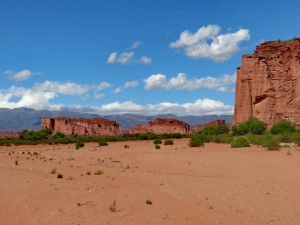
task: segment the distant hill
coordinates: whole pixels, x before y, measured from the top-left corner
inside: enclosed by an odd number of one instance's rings
[[[28,130],[34,130],[39,129],[41,122],[41,117],[57,117],[80,118],[91,118],[100,117],[116,121],[120,124],[126,129],[137,124],[145,124],[157,118],[175,118],[183,121],[193,126],[195,125],[204,124],[214,120],[221,119],[225,120],[227,124],[232,122],[232,115],[215,115],[193,116],[178,116],[170,114],[164,114],[153,116],[148,116],[133,114],[128,114],[102,115],[63,110],[61,111],[37,110],[26,108],[18,108],[14,109],[0,108],[0,131],[19,131],[27,129]]]

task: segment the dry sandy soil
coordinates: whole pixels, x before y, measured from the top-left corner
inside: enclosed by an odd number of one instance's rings
[[[200,148],[188,148],[188,139],[180,139],[172,146],[161,145],[161,149],[157,150],[151,141],[122,142],[112,143],[105,147],[99,147],[97,143],[86,144],[83,148],[76,150],[74,145],[51,145],[0,147],[0,225],[84,225],[109,224],[116,225],[183,225],[187,224],[194,225],[266,225],[300,225],[300,149],[294,148],[283,148],[279,151],[267,151],[259,147],[255,147],[239,149],[231,149],[229,145],[209,143]],[[95,175],[96,170],[102,170],[103,174]],[[57,174],[63,174],[63,179],[57,178]],[[146,204],[146,200],[151,200],[152,204]],[[123,148],[126,143],[130,148]]]

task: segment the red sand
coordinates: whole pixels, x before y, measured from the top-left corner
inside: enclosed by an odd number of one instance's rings
[[[94,225],[98,224],[109,225],[183,225],[187,224],[194,225],[202,224],[207,225],[296,225],[300,224],[300,151],[296,148],[283,148],[279,151],[267,151],[259,147],[255,147],[239,149],[231,149],[229,145],[210,143],[201,148],[188,148],[188,139],[175,140],[173,146],[162,146],[157,151],[151,141],[122,142],[112,143],[105,147],[100,147],[95,143],[86,144],[83,148],[75,151],[75,145],[52,145],[0,147],[0,225]],[[38,157],[28,154],[28,151],[39,153]],[[103,170],[103,174],[98,175],[93,174],[99,169]],[[109,210],[115,200],[115,212]],[[57,173],[64,174],[62,179],[57,178]],[[153,205],[146,204],[146,200],[151,200]],[[51,174],[52,169],[56,169],[56,174]],[[130,148],[123,148],[126,143]]]

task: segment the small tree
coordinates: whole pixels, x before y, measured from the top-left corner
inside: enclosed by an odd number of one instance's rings
[[[280,134],[289,132],[292,133],[296,131],[295,126],[290,122],[286,120],[281,120],[273,124],[272,128],[270,129],[270,133],[275,134]]]

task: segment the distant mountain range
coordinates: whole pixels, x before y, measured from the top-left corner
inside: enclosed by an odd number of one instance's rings
[[[221,119],[225,120],[227,124],[232,122],[232,115],[214,115],[192,116],[178,116],[170,114],[164,114],[153,116],[148,116],[133,114],[124,114],[106,115],[102,115],[72,111],[62,111],[37,110],[26,108],[18,108],[14,109],[0,108],[0,131],[19,131],[27,129],[28,130],[34,130],[39,129],[41,122],[41,117],[56,117],[79,118],[91,118],[100,117],[105,118],[109,120],[113,120],[119,123],[123,128],[127,129],[132,126],[139,124],[145,124],[157,118],[175,118],[179,120],[183,121],[193,126],[207,123],[214,120]]]

